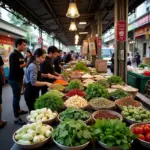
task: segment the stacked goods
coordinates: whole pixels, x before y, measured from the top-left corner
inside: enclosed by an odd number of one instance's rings
[[[90,103],[90,105],[94,110],[103,109],[110,109],[114,107],[115,105],[115,103],[107,99],[103,98],[93,98],[95,99],[91,99],[89,103]]]
[[[47,125],[42,125],[42,123],[31,123],[33,124],[29,124],[25,125],[21,128],[15,132],[14,136],[15,142],[16,140],[19,144],[26,145],[30,145],[43,142],[44,141],[47,139],[49,139],[51,136],[53,128],[51,126]]]
[[[67,107],[81,108],[84,108],[88,106],[88,102],[83,98],[77,95],[70,97],[69,99],[65,101],[64,105]]]
[[[83,81],[83,85],[84,87],[88,87],[88,85],[93,83],[96,82],[92,79],[87,79]]]
[[[57,112],[61,110],[63,107],[63,101],[61,97],[55,93],[47,93],[43,95],[38,98],[35,103],[35,109],[49,108],[50,109],[53,111],[57,111]]]
[[[107,79],[108,83],[112,85],[113,84],[123,84],[123,81],[121,77],[117,76],[112,76]]]
[[[87,73],[83,75],[82,78],[85,79],[90,79],[94,77]]]
[[[105,88],[105,87],[102,86],[97,83],[95,83],[88,85],[88,86],[86,90],[87,99],[89,100],[93,98],[102,97],[107,98],[108,96],[108,92]]]
[[[73,89],[77,89],[82,90],[83,88],[81,84],[81,81],[76,79],[72,80],[69,84],[67,88],[69,91]]]
[[[77,64],[76,62],[75,68],[74,66],[73,71],[78,70],[79,71],[88,72],[89,70],[83,62],[78,62]]]
[[[106,88],[108,88],[110,86],[107,80],[99,80],[98,83]]]
[[[80,120],[85,121],[89,119],[90,117],[90,113],[87,111],[81,110],[83,109],[73,108],[67,108],[66,110],[59,114],[59,119],[62,121],[76,120]]]
[[[58,90],[50,90],[49,93],[55,93],[55,94],[60,96],[61,97],[65,96],[64,95],[63,93]]]
[[[105,79],[104,76],[100,75],[94,75],[93,78],[94,76],[95,80],[100,81]]]
[[[73,73],[72,71],[71,78],[74,79],[80,79],[82,76],[80,71],[74,71]]]
[[[26,118],[30,121],[33,122],[37,122],[42,121],[42,122],[46,121],[51,120],[57,117],[57,113],[56,112],[52,112],[51,109],[43,108],[44,109],[39,109],[31,111],[28,117]]]
[[[83,97],[85,97],[86,94],[82,91],[77,89],[72,89],[74,90],[70,90],[65,96],[67,97],[71,97],[77,95]]]
[[[64,80],[59,79],[55,81],[54,80],[53,84],[59,84],[64,86],[68,85],[68,82]]]
[[[133,122],[150,122],[150,112],[142,108],[135,107],[131,106],[126,107],[125,105],[123,108],[123,112],[122,113],[125,118],[127,121],[130,120]]]
[[[61,91],[65,90],[65,87],[62,85],[58,84],[54,84],[53,86],[53,90],[56,90]]]

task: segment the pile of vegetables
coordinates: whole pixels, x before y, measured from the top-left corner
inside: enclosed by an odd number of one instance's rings
[[[83,75],[82,78],[85,79],[90,79],[94,77],[87,73]]]
[[[94,116],[95,119],[101,119],[99,120],[104,119],[120,119],[117,115],[113,114],[108,111],[103,110],[105,111],[101,110],[103,111],[98,111]]]
[[[87,111],[81,110],[83,109],[73,108],[67,108],[66,110],[59,114],[59,119],[62,121],[76,120],[80,120],[85,121],[89,119],[90,117],[90,113]]]
[[[142,108],[135,107],[131,106],[126,107],[125,105],[123,108],[123,112],[122,113],[127,119],[138,122],[150,122],[150,112]]]
[[[78,62],[77,64],[76,62],[75,68],[74,66],[73,71],[78,70],[78,71],[89,72],[89,70],[83,62]]]
[[[108,88],[110,86],[107,80],[99,80],[98,83],[106,88]]]
[[[72,71],[71,78],[74,79],[80,79],[82,76],[80,71],[74,71],[73,73]]]
[[[91,138],[90,126],[89,128],[84,122],[80,120],[77,121],[73,120],[69,120],[71,121],[67,121],[61,122],[55,130],[54,131],[53,129],[52,136],[56,142],[57,142],[62,145],[71,147],[72,146],[79,146],[84,144],[91,140],[92,136]]]
[[[27,118],[29,121],[34,122],[43,121],[41,122],[51,120],[55,118],[56,118],[57,114],[57,113],[51,111],[51,109],[43,108],[44,109],[39,109],[31,111],[28,117]]]
[[[115,105],[115,103],[107,99],[103,98],[93,98],[95,99],[91,99],[90,102],[89,102],[92,107],[95,107],[100,109],[104,109],[112,107],[116,106]]]
[[[69,78],[71,74],[71,71],[68,71],[66,70],[62,72],[61,75],[65,78]]]
[[[145,67],[149,67],[150,69],[150,63],[148,64],[141,64],[137,67],[144,69]]]
[[[117,76],[114,75],[114,76],[109,77],[107,80],[109,84],[123,84],[123,81],[121,77]]]
[[[56,90],[61,91],[65,90],[65,87],[62,85],[58,84],[54,84],[53,86],[53,90]]]
[[[119,89],[118,90],[114,90],[116,91],[110,93],[109,95],[112,100],[115,100],[120,99],[125,97],[132,96],[127,92],[123,90]]]
[[[57,80],[52,83],[55,84],[59,84],[64,86],[68,85],[68,82],[64,80],[60,79]]]
[[[93,132],[92,132],[94,137],[103,143],[107,145],[107,147],[119,147],[124,150],[126,150],[130,149],[132,140],[135,139],[135,136],[134,136],[126,125],[126,124],[121,122],[120,120],[116,119],[111,120],[109,119],[107,120],[103,119],[101,120],[96,120],[96,122],[94,126],[93,127]]]
[[[132,133],[136,134],[137,136],[138,134],[138,138],[141,140],[143,140],[147,142],[150,142],[150,124],[143,124],[139,125],[133,126],[132,130],[131,128]]]
[[[67,88],[68,91],[69,89],[69,91],[73,89],[77,89],[82,90],[83,88],[81,84],[81,81],[76,79],[72,80],[69,84]]]
[[[78,89],[72,89],[74,90],[70,90],[65,96],[70,97],[77,95],[83,97],[85,97],[86,94],[82,91]]]
[[[31,123],[33,124],[29,124],[25,125],[21,128],[15,132],[15,137],[14,137],[16,141],[20,144],[25,145],[29,145],[37,143],[40,143],[46,140],[46,139],[51,137],[52,131],[53,130],[51,126],[47,125],[42,125],[42,123]]]
[[[62,109],[63,105],[63,101],[61,97],[55,93],[47,93],[41,96],[37,99],[36,100],[35,105],[35,109],[49,108],[50,109],[53,111],[60,111]]]
[[[67,108],[70,107],[79,108],[83,108],[87,106],[88,106],[88,102],[83,98],[77,95],[76,95],[74,96],[73,96],[66,100],[64,104]]]
[[[65,96],[64,95],[63,93],[57,90],[50,90],[49,93],[55,93],[55,94],[60,96],[61,97]]]
[[[105,88],[105,87],[102,86],[97,83],[95,83],[88,85],[88,86],[86,90],[87,99],[89,100],[93,98],[101,97],[106,98],[108,97],[108,92]]]

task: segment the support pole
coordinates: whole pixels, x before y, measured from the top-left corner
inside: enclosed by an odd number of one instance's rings
[[[102,14],[103,13],[99,12],[97,14],[97,31],[98,37],[101,41],[101,45],[102,47]],[[101,47],[98,47],[97,45],[97,54],[98,58],[101,58],[102,53],[101,49],[103,48]]]
[[[115,61],[114,65],[115,65],[114,67],[115,75],[122,77],[122,78],[126,83],[127,79],[127,49],[128,45],[127,47],[128,41],[127,43],[128,32],[127,28],[128,22],[128,0],[115,0],[115,7],[114,11],[115,9],[114,15],[115,13],[115,56],[114,63]],[[119,22],[121,21],[125,21],[126,29],[127,30],[123,33],[118,31]],[[126,35],[125,40],[126,41],[121,40],[117,40],[120,38],[118,38],[118,34],[122,36],[122,34]]]
[[[40,29],[40,38],[42,39],[41,44],[41,49],[43,46],[43,42],[42,33],[42,29]]]

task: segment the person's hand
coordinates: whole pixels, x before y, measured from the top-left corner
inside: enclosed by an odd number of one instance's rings
[[[63,78],[61,77],[63,76],[57,76],[56,79],[58,79],[58,80]]]
[[[47,82],[47,87],[52,88],[53,88],[53,85],[52,84]]]
[[[53,79],[54,79],[54,76],[50,74],[48,74],[48,78]]]

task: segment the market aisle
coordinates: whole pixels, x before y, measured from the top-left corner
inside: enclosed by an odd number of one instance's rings
[[[12,101],[12,92],[10,87],[7,83],[3,88],[3,92],[2,96],[3,100],[3,119],[4,119],[8,122],[5,128],[1,129],[0,130],[0,149],[3,150],[10,150],[11,146],[12,148],[13,143],[12,136],[15,130],[16,131],[20,126],[21,128],[21,126],[14,124],[13,120],[13,116]],[[24,98],[22,95],[21,102],[21,108],[25,110],[27,110],[26,104],[25,103]],[[24,116],[21,117],[25,118],[25,114]]]

